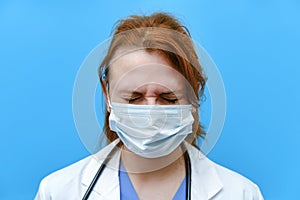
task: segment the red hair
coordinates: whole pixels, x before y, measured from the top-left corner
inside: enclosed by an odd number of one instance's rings
[[[206,79],[196,53],[192,40],[188,31],[175,17],[165,13],[155,13],[149,16],[143,15],[141,16],[133,15],[123,20],[120,20],[116,27],[107,53],[99,68],[99,75],[104,93],[109,79],[109,65],[112,61],[117,51],[122,48],[143,49],[150,53],[155,52],[162,56],[173,65],[171,66],[182,74],[189,83],[193,93],[189,95],[192,100],[192,104],[196,107],[200,106],[198,103],[203,93],[206,81]],[[192,142],[196,147],[195,142],[198,136],[202,136],[204,133],[203,128],[199,122],[198,109],[194,115],[195,120],[193,127],[194,132]],[[104,130],[106,134],[109,143],[118,138],[118,135],[109,128],[109,113],[107,110],[105,118]]]

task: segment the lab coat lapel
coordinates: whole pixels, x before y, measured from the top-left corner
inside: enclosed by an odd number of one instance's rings
[[[211,199],[222,189],[223,185],[216,171],[212,162],[201,153],[201,152],[191,145],[187,145],[188,152],[190,157],[191,163],[191,199],[203,200],[207,200]],[[118,172],[119,167],[119,163],[121,151],[116,151],[115,155],[111,159],[98,180],[91,194],[89,199],[120,200],[120,190]],[[83,184],[82,197],[93,179],[97,171],[108,154],[119,141],[118,139],[96,154],[92,155],[89,163],[82,173],[82,186]]]
[[[95,199],[116,200],[120,200],[120,194],[119,179],[118,175],[120,155],[120,151],[116,151],[116,152],[106,166],[98,180],[89,198],[90,199]],[[119,140],[115,141],[97,153],[91,156],[90,162],[84,170],[82,174],[82,184],[84,187],[82,197],[89,186],[98,170],[104,160],[112,149],[115,147]]]
[[[212,162],[201,153],[201,152],[191,145],[188,145],[188,150],[191,162],[191,199],[203,200],[207,200],[212,198],[222,189],[223,185]]]

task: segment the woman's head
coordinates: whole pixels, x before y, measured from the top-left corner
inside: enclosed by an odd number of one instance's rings
[[[198,108],[198,103],[203,93],[206,79],[204,75],[191,39],[187,30],[173,17],[164,13],[156,13],[149,16],[132,16],[120,21],[116,28],[109,47],[108,52],[99,69],[99,74],[102,87],[106,97],[112,101],[121,103],[144,104],[191,104],[196,108]],[[108,123],[109,111],[106,112],[105,129],[109,143],[118,137],[116,133],[110,130]],[[194,136],[199,136],[205,133],[199,123],[197,109],[194,115],[195,121],[193,126]]]

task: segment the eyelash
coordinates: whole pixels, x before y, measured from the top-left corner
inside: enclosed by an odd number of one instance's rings
[[[163,98],[162,96],[162,99],[167,101],[171,103],[175,103],[179,100],[177,99],[171,99]]]
[[[130,103],[134,102],[134,101],[139,99],[141,97],[133,97],[135,98],[126,99],[124,99]]]
[[[161,97],[162,99],[171,103],[175,103],[179,100],[177,99],[170,99]],[[129,102],[130,103],[131,103],[139,99],[141,97],[133,97],[135,98],[125,99],[125,100]]]

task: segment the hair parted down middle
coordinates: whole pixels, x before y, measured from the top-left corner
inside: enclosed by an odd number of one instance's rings
[[[116,27],[107,53],[99,68],[99,76],[103,91],[106,92],[107,85],[109,82],[109,65],[120,51],[120,49],[143,49],[150,53],[155,52],[162,56],[173,65],[171,66],[183,75],[190,85],[193,94],[189,94],[190,103],[197,108],[200,106],[198,102],[199,102],[203,94],[206,80],[203,70],[201,66],[191,38],[187,29],[174,17],[166,13],[154,13],[148,16],[146,15],[133,15],[125,19],[119,21]],[[205,134],[199,120],[198,108],[196,111],[193,115],[195,119],[193,126],[193,134],[192,144],[196,146],[195,142],[198,137]],[[106,111],[104,130],[109,143],[118,138],[118,135],[109,129],[109,117],[110,113]]]

